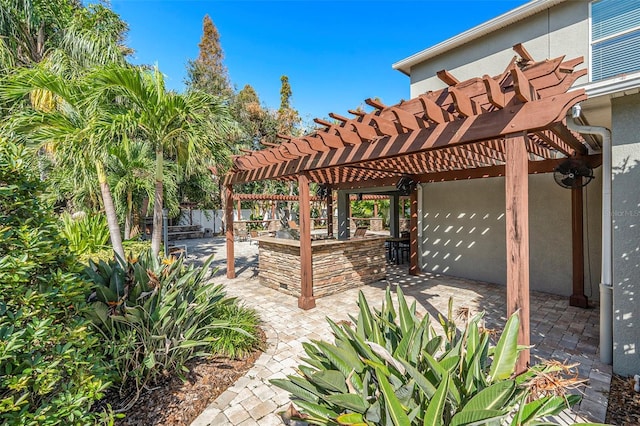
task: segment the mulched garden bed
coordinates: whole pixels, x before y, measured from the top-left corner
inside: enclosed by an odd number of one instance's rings
[[[606,423],[621,426],[635,426],[640,425],[640,393],[635,392],[633,388],[634,383],[633,379],[624,377],[617,375],[613,375],[611,382],[606,420]]]
[[[190,371],[187,375],[187,381],[183,382],[179,377],[172,377],[152,389],[143,391],[139,399],[131,409],[127,410],[125,418],[116,420],[115,425],[120,426],[140,425],[151,426],[188,426],[216,398],[232,385],[250,369],[261,354],[262,350],[256,350],[243,358],[239,359],[220,357],[208,359],[197,359],[190,361],[187,365]],[[115,410],[127,403],[127,398],[121,399],[116,388],[107,393],[101,401],[100,408],[109,404]],[[265,337],[260,329],[260,347],[264,347]]]

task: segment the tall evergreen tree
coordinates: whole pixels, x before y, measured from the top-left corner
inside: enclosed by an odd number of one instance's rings
[[[296,130],[298,125],[301,121],[298,111],[293,108],[290,101],[292,94],[292,90],[287,76],[283,75],[281,78],[281,85],[280,96],[281,102],[278,111],[278,132],[282,134],[298,136]]]
[[[197,59],[189,61],[187,68],[187,84],[190,88],[199,90],[218,96],[230,97],[233,93],[229,79],[227,70],[223,62],[224,58],[224,53],[220,43],[220,36],[218,30],[209,16],[205,15],[203,22],[203,32],[201,40],[199,44],[199,55]]]

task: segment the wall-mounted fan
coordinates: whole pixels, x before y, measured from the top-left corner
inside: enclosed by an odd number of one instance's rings
[[[594,176],[592,168],[587,165],[585,161],[579,158],[571,157],[559,164],[554,170],[554,178],[557,184],[565,188],[572,189],[579,188],[585,186],[593,180]]]
[[[404,176],[400,178],[396,184],[396,188],[400,193],[402,195],[409,195],[414,188],[415,187],[415,183],[410,177]]]
[[[325,200],[327,197],[329,192],[329,188],[325,185],[319,185],[316,191],[316,196],[320,198],[321,200]]]

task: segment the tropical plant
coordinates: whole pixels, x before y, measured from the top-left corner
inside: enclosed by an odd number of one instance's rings
[[[143,200],[153,200],[154,193],[152,152],[148,145],[140,141],[131,141],[126,137],[122,143],[110,148],[110,156],[107,163],[107,169],[110,173],[108,179],[113,190],[114,201],[116,205],[116,210],[124,223],[124,239],[128,240],[131,236],[133,221],[134,210],[142,207]]]
[[[158,254],[161,241],[163,198],[164,168],[165,155],[171,159],[175,159],[184,175],[189,175],[195,170],[195,164],[206,162],[223,166],[229,163],[228,150],[225,140],[234,127],[226,104],[222,99],[196,91],[190,91],[182,95],[166,90],[163,76],[157,68],[150,71],[141,68],[112,66],[100,70],[91,77],[95,83],[93,95],[103,105],[108,98],[116,108],[110,111],[109,123],[117,134],[139,138],[152,146],[155,152],[155,186],[152,243],[152,252]]]
[[[100,189],[103,206],[109,227],[111,243],[114,251],[120,258],[124,258],[120,229],[105,169],[105,163],[108,153],[105,146],[118,141],[118,134],[113,132],[113,124],[106,115],[112,105],[89,102],[88,96],[92,91],[93,77],[89,76],[85,78],[69,81],[60,76],[37,66],[31,69],[25,69],[10,76],[0,86],[0,98],[16,102],[35,92],[44,92],[54,94],[57,100],[55,109],[47,111],[30,108],[16,109],[10,120],[6,122],[5,132],[21,137],[24,142],[39,147],[47,146],[54,154],[57,149],[71,155],[58,157],[61,162],[69,161],[80,167],[93,167]]]
[[[94,253],[103,248],[108,244],[109,238],[109,231],[106,219],[103,215],[81,213],[73,216],[67,212],[61,215],[62,228],[61,230],[63,235],[67,240],[69,244],[69,248],[74,254],[79,255]]]
[[[316,425],[437,425],[504,424],[518,425],[539,424],[541,418],[555,414],[579,401],[579,395],[565,395],[563,386],[540,388],[538,379],[542,374],[547,379],[558,375],[564,367],[556,363],[541,364],[516,377],[514,371],[519,349],[517,339],[519,321],[516,313],[510,317],[496,346],[491,345],[490,332],[480,327],[481,313],[469,319],[462,333],[457,330],[450,301],[448,318],[438,318],[445,334],[437,335],[428,314],[421,318],[417,315],[415,302],[409,307],[401,290],[397,287],[397,311],[394,307],[389,287],[381,310],[372,311],[361,291],[359,297],[359,313],[357,318],[351,318],[355,325],[345,322],[339,324],[329,321],[335,340],[334,344],[318,340],[303,344],[307,357],[299,368],[300,375],[291,375],[284,379],[275,379],[270,382],[292,393],[295,405],[300,409],[298,418]],[[560,384],[575,383],[559,380]]]
[[[166,376],[174,374],[181,375],[187,371],[186,362],[193,358],[211,354],[211,344],[216,340],[216,331],[222,328],[229,328],[243,335],[248,339],[254,339],[253,335],[227,321],[217,318],[216,314],[222,306],[235,304],[235,299],[226,297],[222,286],[207,282],[212,256],[200,268],[193,265],[185,267],[182,259],[169,258],[161,259],[149,251],[137,258],[129,258],[124,262],[116,261],[92,263],[85,270],[86,275],[93,284],[91,321],[102,336],[105,353],[112,363],[114,376],[113,380],[119,383],[123,390],[134,384],[136,391],[125,410],[135,402],[144,386],[155,383]]]
[[[94,402],[100,399],[108,384],[98,339],[89,330],[90,323],[82,317],[86,309],[85,296],[89,284],[81,278],[79,265],[68,249],[66,241],[60,236],[57,221],[52,212],[40,199],[45,186],[33,172],[33,157],[27,154],[24,148],[0,139],[0,425],[74,425],[92,423],[95,415],[90,412]]]

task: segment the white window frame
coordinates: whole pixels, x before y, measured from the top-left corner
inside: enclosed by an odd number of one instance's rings
[[[621,31],[617,33],[606,36],[596,40],[593,40],[593,31],[592,12],[593,4],[601,0],[593,0],[589,2],[588,19],[589,48],[589,59],[588,76],[589,82],[593,82],[593,45],[612,39],[626,35],[633,32],[640,31],[640,25],[638,25],[629,29]],[[603,79],[599,79],[598,81],[606,80],[613,77],[608,77]]]

